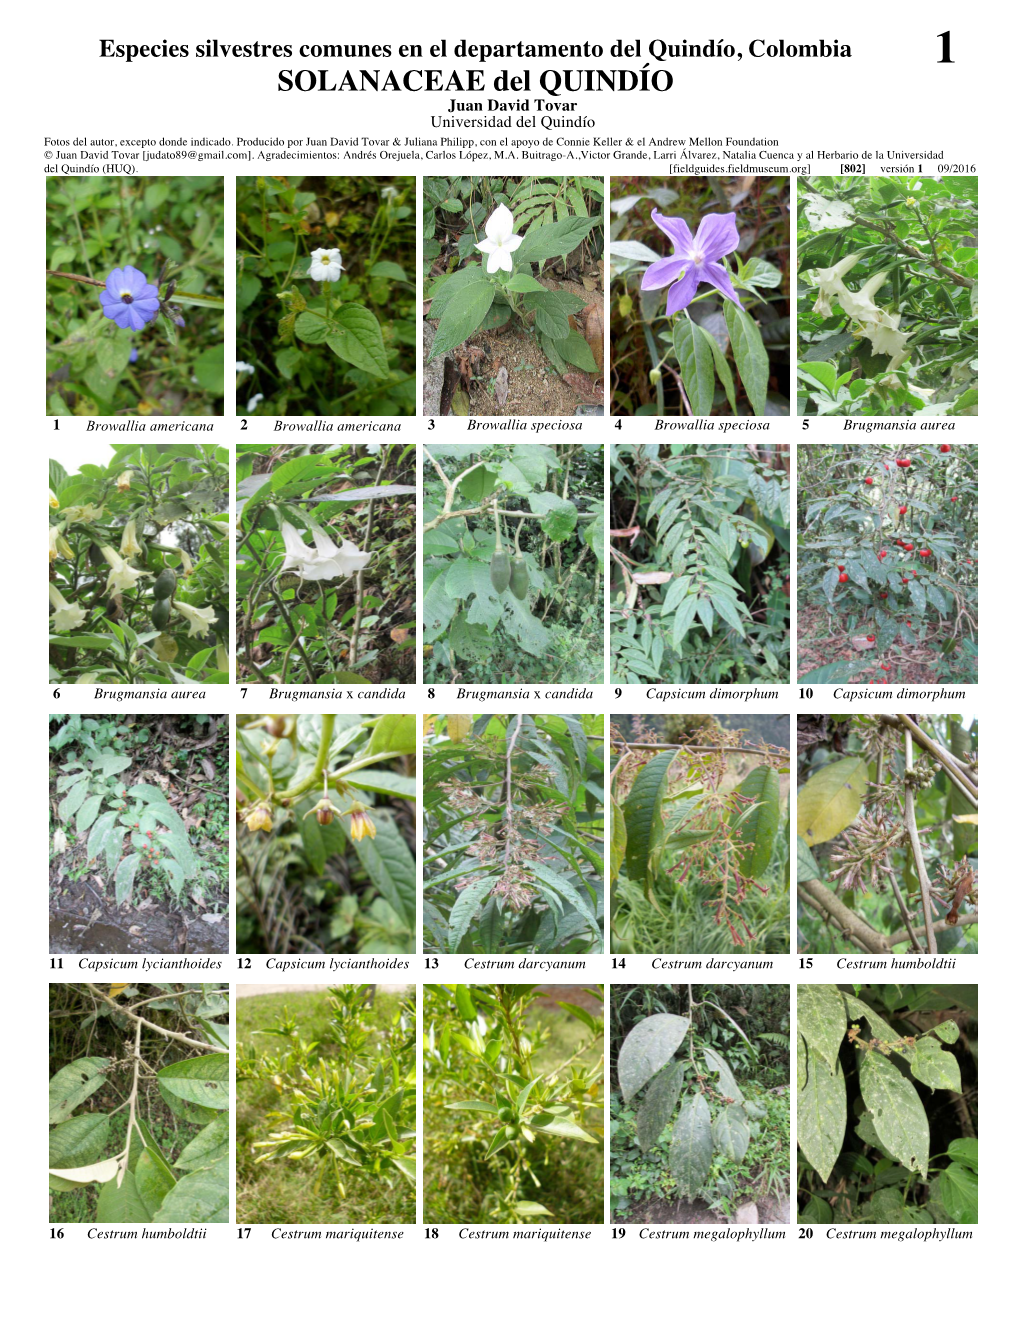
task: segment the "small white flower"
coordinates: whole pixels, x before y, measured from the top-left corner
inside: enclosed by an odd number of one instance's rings
[[[250,375],[254,373],[254,367],[246,362],[240,361],[235,361],[235,374],[244,375]]]
[[[320,248],[313,251],[308,273],[311,278],[319,282],[335,282],[340,279],[342,271],[342,261],[339,249],[326,249]]]
[[[504,204],[500,204],[485,223],[486,238],[476,244],[479,251],[487,254],[486,271],[491,274],[499,270],[512,271],[513,264],[511,254],[519,247],[523,240],[521,236],[513,234],[513,215]]]
[[[82,625],[87,617],[85,610],[76,604],[67,602],[55,585],[49,583],[49,599],[55,610],[51,620],[55,632],[63,632],[72,630]]]
[[[397,200],[399,194],[397,188],[391,185],[382,187],[381,194],[382,198],[386,200]]]
[[[184,617],[189,625],[189,636],[203,636],[209,633],[215,620],[215,612],[213,607],[197,607],[181,602],[174,601],[173,609]]]
[[[354,544],[344,540],[338,548],[318,527],[313,529],[314,548],[305,544],[299,531],[291,524],[283,522],[281,527],[286,553],[280,572],[292,571],[298,574],[302,581],[330,579],[349,576],[365,567],[371,558],[371,552],[360,552]]]
[[[261,393],[257,393],[249,398],[246,406],[249,413],[253,413],[265,396]]]
[[[131,519],[124,527],[120,547],[121,556],[131,560],[142,553],[142,548],[137,538],[135,520]]]

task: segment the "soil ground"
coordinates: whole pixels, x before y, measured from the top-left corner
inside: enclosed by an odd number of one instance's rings
[[[909,647],[900,642],[880,653],[874,652],[874,664],[841,682],[868,685],[869,681],[926,685],[933,685],[937,680],[933,676],[940,654],[940,642],[949,635],[947,623],[944,636],[929,634],[927,640]],[[797,659],[799,676],[822,666],[839,661],[859,660],[868,653],[854,647],[849,635],[826,635],[828,615],[824,609],[799,601],[797,612]],[[880,668],[883,663],[890,667],[887,671]],[[937,681],[951,682],[949,677]]]

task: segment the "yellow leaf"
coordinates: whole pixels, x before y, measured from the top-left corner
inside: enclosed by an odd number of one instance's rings
[[[977,812],[973,814],[963,815],[954,815],[952,818],[954,822],[966,824],[970,824],[976,826],[978,825],[978,817]]]
[[[864,760],[857,757],[844,757],[825,766],[810,778],[797,795],[797,832],[811,846],[826,842],[839,834],[853,822],[860,810],[867,782],[867,768]]]
[[[472,724],[471,716],[467,715],[447,715],[447,734],[452,742],[459,743],[469,734]]]
[[[127,988],[130,983],[115,983],[110,985],[110,997],[116,997]]]

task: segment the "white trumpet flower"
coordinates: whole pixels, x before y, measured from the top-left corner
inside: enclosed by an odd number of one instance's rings
[[[301,533],[291,524],[283,522],[281,528],[287,554],[279,572],[294,571],[302,581],[323,580],[349,576],[365,567],[371,558],[371,552],[360,552],[356,546],[345,539],[338,548],[317,526],[312,531],[314,547],[310,547],[304,543]]]

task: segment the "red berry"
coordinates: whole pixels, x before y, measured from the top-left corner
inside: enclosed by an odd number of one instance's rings
[[[971,564],[974,562],[970,559],[969,558],[966,562],[969,564]]]
[[[951,448],[949,444],[944,444],[940,446],[940,452],[945,453],[949,453]]]
[[[888,470],[888,466],[890,466],[886,463],[884,463],[883,466],[885,470]]]
[[[919,551],[920,557],[924,558],[929,557],[932,553],[930,549],[923,549]]]
[[[870,643],[875,641],[875,636],[873,635],[869,635],[868,634],[867,639]]]
[[[886,599],[888,596],[888,592],[884,592],[879,594],[881,599]]]
[[[953,495],[955,496],[950,497],[951,502],[957,502],[958,498],[958,496]]]
[[[891,667],[883,664],[879,666],[883,671],[890,672]]]
[[[849,579],[847,573],[841,573],[838,579],[839,583],[846,583]]]
[[[909,578],[904,577],[903,579],[902,577],[902,582],[905,584],[909,582]]]
[[[869,486],[873,484],[873,478],[869,476],[869,477],[865,478],[865,484],[869,485]]]
[[[907,506],[899,506],[899,513],[902,517],[904,515],[908,512]]]
[[[884,559],[887,555],[887,551],[883,549],[883,550],[879,552],[878,557],[880,560]]]
[[[917,571],[915,568],[912,572],[914,576],[917,576]]]
[[[909,468],[911,465],[911,459],[899,459],[895,461],[899,467],[904,468]]]
[[[840,572],[842,572],[843,571],[845,566],[842,564],[838,564],[837,567]]]
[[[907,621],[906,624],[907,627],[911,629],[912,625],[910,621]]]
[[[902,548],[906,551],[910,552],[913,548],[913,543],[905,543]]]

